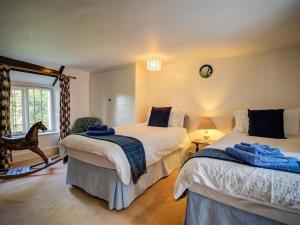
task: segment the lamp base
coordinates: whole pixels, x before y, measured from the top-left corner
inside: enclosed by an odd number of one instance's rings
[[[209,141],[210,136],[206,135],[203,135],[204,140],[207,142]]]

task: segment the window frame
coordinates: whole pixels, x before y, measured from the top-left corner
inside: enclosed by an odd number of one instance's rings
[[[23,132],[12,132],[12,136],[21,136],[26,135],[26,134],[30,128],[29,121],[29,105],[28,90],[30,89],[49,90],[50,92],[50,100],[49,104],[50,106],[49,121],[51,129],[49,129],[45,132],[42,134],[58,132],[57,131],[57,129],[55,121],[56,116],[55,115],[55,111],[54,107],[55,103],[54,88],[52,87],[41,85],[33,85],[18,83],[12,83],[11,88],[11,90],[15,89],[20,90],[22,90],[23,94],[22,103],[23,110],[22,111],[23,128]]]

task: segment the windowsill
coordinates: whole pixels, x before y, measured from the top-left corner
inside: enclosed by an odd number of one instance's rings
[[[49,131],[47,132],[43,132],[38,134],[39,136],[50,135],[55,134],[59,134],[59,132],[57,131]]]
[[[42,136],[55,134],[59,134],[59,132],[57,131],[48,131],[46,132],[42,132],[38,134],[38,136]],[[27,135],[25,134],[19,134],[17,135],[12,135],[12,138],[19,138],[24,137]]]

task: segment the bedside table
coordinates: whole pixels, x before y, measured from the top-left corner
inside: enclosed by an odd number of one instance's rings
[[[191,143],[195,144],[196,146],[196,152],[199,151],[199,150],[204,148],[209,145],[213,143],[214,142],[210,140],[208,141],[201,139],[194,139]]]

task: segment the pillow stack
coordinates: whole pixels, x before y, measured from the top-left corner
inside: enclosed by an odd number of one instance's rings
[[[296,135],[300,134],[299,129],[300,113],[300,109],[294,109],[290,110],[278,109],[256,110],[252,110],[247,110],[234,111],[235,122],[235,126],[233,130],[239,132],[245,133],[251,136],[256,136],[274,138],[283,139],[287,136]]]
[[[176,110],[171,107],[152,107],[151,111],[148,112],[148,117],[147,122],[148,126],[167,127],[183,127],[184,125],[185,111],[183,110]]]

